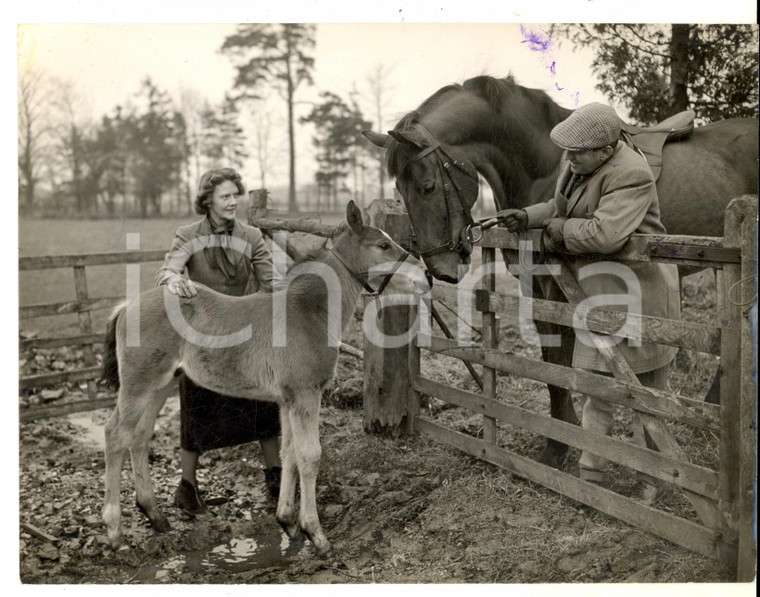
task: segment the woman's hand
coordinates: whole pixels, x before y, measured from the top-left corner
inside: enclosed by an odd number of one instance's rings
[[[507,229],[511,232],[520,232],[526,230],[528,226],[528,214],[522,209],[507,209],[499,212],[498,215],[504,222]]]
[[[183,298],[191,298],[197,295],[197,290],[194,284],[191,280],[182,277],[178,277],[166,283],[170,293],[177,295]]]

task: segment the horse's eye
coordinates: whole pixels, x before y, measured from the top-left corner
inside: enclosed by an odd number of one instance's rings
[[[381,242],[378,246],[381,250],[386,251],[390,249],[391,248],[391,244],[388,242]]]
[[[435,181],[431,181],[429,180],[424,182],[423,182],[421,186],[422,193],[427,195],[432,193],[435,189]]]

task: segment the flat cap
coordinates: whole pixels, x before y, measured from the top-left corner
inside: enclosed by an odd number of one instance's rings
[[[576,109],[569,117],[558,124],[552,129],[550,136],[553,142],[560,147],[567,150],[597,149],[609,145],[614,145],[618,140],[621,129],[620,120],[612,107],[599,103],[590,103]]]

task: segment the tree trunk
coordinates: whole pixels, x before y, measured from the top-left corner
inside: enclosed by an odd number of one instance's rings
[[[689,50],[690,24],[673,24],[672,29],[672,35],[670,45],[670,92],[669,113],[661,115],[663,119],[685,110],[689,107],[687,78],[689,65]]]
[[[294,213],[298,211],[298,206],[296,200],[295,155],[294,114],[294,86],[289,59],[287,62],[287,90],[288,112],[289,157],[289,169],[290,167],[289,177],[288,211]]]

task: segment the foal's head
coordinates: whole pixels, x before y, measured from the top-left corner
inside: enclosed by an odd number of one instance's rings
[[[354,275],[365,279],[375,290],[382,284],[385,277],[392,275],[387,287],[398,292],[413,292],[420,294],[427,292],[430,286],[422,263],[394,242],[387,233],[378,228],[364,224],[360,209],[351,200],[347,207],[346,216],[347,226],[341,230],[333,240],[333,250],[341,261]]]

